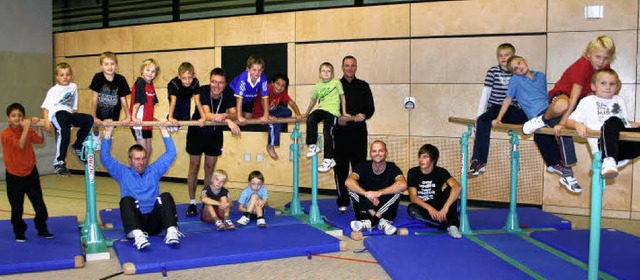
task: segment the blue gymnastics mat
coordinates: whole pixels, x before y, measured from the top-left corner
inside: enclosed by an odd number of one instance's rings
[[[336,238],[305,224],[293,224],[295,225],[269,226],[262,228],[241,228],[233,231],[207,232],[189,234],[181,239],[181,244],[177,246],[170,246],[163,243],[163,235],[149,237],[152,245],[139,252],[134,246],[132,240],[114,242],[114,248],[121,264],[126,273],[132,263],[135,268],[135,274],[142,273],[168,271],[218,265],[239,263],[324,253],[340,251],[340,241]]]
[[[517,208],[521,228],[542,228],[571,229],[571,222],[536,208]],[[502,229],[505,225],[508,213],[508,209],[504,208],[496,209],[468,210],[469,223],[472,230],[491,230]],[[346,214],[342,214],[338,213],[335,199],[319,199],[318,204],[321,215],[333,226],[342,229],[345,236],[350,236],[352,231],[350,227],[350,222],[356,218],[350,205]],[[407,212],[407,206],[401,204],[398,208],[397,216],[394,221],[394,225],[399,228],[405,228],[412,234],[419,232],[434,232],[438,229],[426,225],[410,217]],[[383,235],[383,232],[376,227],[369,231],[364,231],[362,235]],[[301,202],[304,212],[308,213],[312,201],[306,200]]]
[[[8,220],[0,220],[0,250],[5,253],[0,254],[0,274],[9,274],[41,271],[63,269],[80,267],[84,266],[84,260],[77,217],[73,216],[64,216],[60,217],[49,217],[47,222],[49,231],[56,236],[52,239],[39,238],[33,224],[33,219],[24,219],[28,226],[26,233],[27,242],[16,242],[14,238],[11,222]]]
[[[601,230],[601,239],[599,265],[599,270],[621,279],[640,279],[640,269],[637,268],[640,263],[640,237],[634,236],[621,231],[606,229]],[[574,230],[572,231],[566,231],[532,232],[531,237],[586,263],[588,262],[589,240],[589,230]]]
[[[392,279],[510,279],[531,279],[530,276],[467,238],[459,239],[454,239],[444,233],[434,235],[422,235],[371,237],[364,240],[364,244],[370,252]]]
[[[123,228],[119,208],[107,208],[99,211],[99,216],[102,223],[105,227],[110,228]],[[187,217],[186,212],[189,205],[188,203],[186,204],[177,204],[176,209],[178,217],[178,220],[180,223],[185,222],[191,222],[200,221],[200,217],[202,205],[201,203],[197,203],[198,211],[198,215],[194,217]],[[243,214],[238,211],[238,205],[236,200],[234,203],[231,213],[231,218],[237,220]],[[272,208],[266,206],[264,216],[271,216],[275,215],[275,210]]]

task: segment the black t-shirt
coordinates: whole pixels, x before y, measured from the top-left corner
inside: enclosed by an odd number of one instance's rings
[[[219,201],[223,197],[230,197],[228,190],[226,188],[222,187],[218,193],[214,193],[213,189],[209,186],[204,186],[201,193],[205,196],[214,200]]]
[[[215,99],[211,96],[210,85],[205,85],[198,88],[198,92],[201,104],[202,104],[203,108],[206,106],[210,108],[210,112],[214,114],[219,114],[224,113],[230,108],[235,108],[236,104],[236,99],[234,96],[233,90],[228,86],[224,89],[219,99]],[[215,126],[205,126],[201,128],[196,126],[190,126],[189,129],[198,129],[202,132],[221,131],[221,129]],[[199,110],[195,110],[192,116],[192,120],[197,120],[201,118]]]
[[[426,202],[442,196],[443,192],[443,187],[449,179],[452,177],[447,170],[438,166],[434,167],[431,173],[427,174],[423,174],[419,166],[411,168],[408,172],[407,179],[408,188],[417,188],[417,196],[422,200]]]
[[[183,86],[183,85],[179,77],[174,77],[167,85],[169,104],[171,100],[171,95],[176,96],[176,102],[173,117],[178,120],[189,120],[189,118],[191,107],[191,99],[194,95],[198,94],[199,82],[197,78],[193,78],[191,85],[187,87]]]
[[[98,98],[96,112],[96,117],[101,120],[108,119],[119,120],[120,116],[121,106],[120,97],[125,97],[131,93],[129,86],[126,80],[122,75],[115,73],[113,81],[108,81],[102,72],[99,72],[95,74],[89,87],[92,90],[98,93]]]
[[[394,162],[386,162],[386,167],[384,171],[380,174],[375,174],[373,171],[372,164],[372,160],[368,160],[359,164],[354,168],[353,173],[357,173],[359,177],[358,181],[360,185],[364,190],[369,191],[375,191],[383,189],[393,184],[398,176],[403,175],[401,170],[397,166]]]

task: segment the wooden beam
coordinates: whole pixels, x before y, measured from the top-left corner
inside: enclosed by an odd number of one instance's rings
[[[275,123],[294,123],[299,122],[296,117],[290,117],[288,118],[278,118],[274,121],[269,121],[264,125]],[[136,126],[131,122],[124,124],[119,121],[114,121],[108,124],[103,121],[102,126],[111,126],[115,127],[124,126]],[[178,121],[178,126],[199,126],[199,121],[189,120],[191,121]],[[157,126],[166,122],[160,121],[143,121],[141,126]],[[225,126],[228,124],[225,122],[214,122],[206,121],[204,125],[207,126]],[[245,125],[255,124],[262,124],[260,119],[247,119]],[[35,123],[32,122],[32,126],[36,127],[39,126],[44,126],[44,121],[40,119]],[[355,117],[340,117],[341,120],[354,121]],[[300,122],[304,123],[306,122],[306,118],[303,118]],[[239,122],[233,121],[237,124]],[[33,117],[37,119],[39,117]]]

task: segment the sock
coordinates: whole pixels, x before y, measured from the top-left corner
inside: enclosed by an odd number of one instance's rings
[[[564,166],[563,171],[563,177],[573,176],[574,174],[571,166]]]
[[[259,219],[263,218],[263,216],[259,216],[259,217],[256,218]]]
[[[190,202],[190,204],[194,204],[193,205],[197,204],[195,199],[191,199]]]
[[[244,212],[243,215],[244,216],[248,218],[250,217],[250,212]]]

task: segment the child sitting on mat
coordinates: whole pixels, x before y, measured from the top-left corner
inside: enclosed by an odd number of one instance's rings
[[[201,220],[206,223],[215,223],[216,229],[218,230],[231,229],[236,229],[233,223],[229,218],[232,205],[232,201],[230,193],[224,186],[227,180],[228,176],[224,170],[218,169],[212,173],[213,181],[211,185],[204,186],[201,195],[201,200],[203,204]]]
[[[242,192],[238,201],[239,205],[238,210],[244,214],[237,222],[240,226],[246,226],[254,215],[255,217],[257,227],[266,227],[266,222],[264,218],[264,209],[267,205],[267,201],[268,197],[266,188],[263,184],[264,180],[264,176],[260,171],[254,170],[248,175],[248,185]]]

